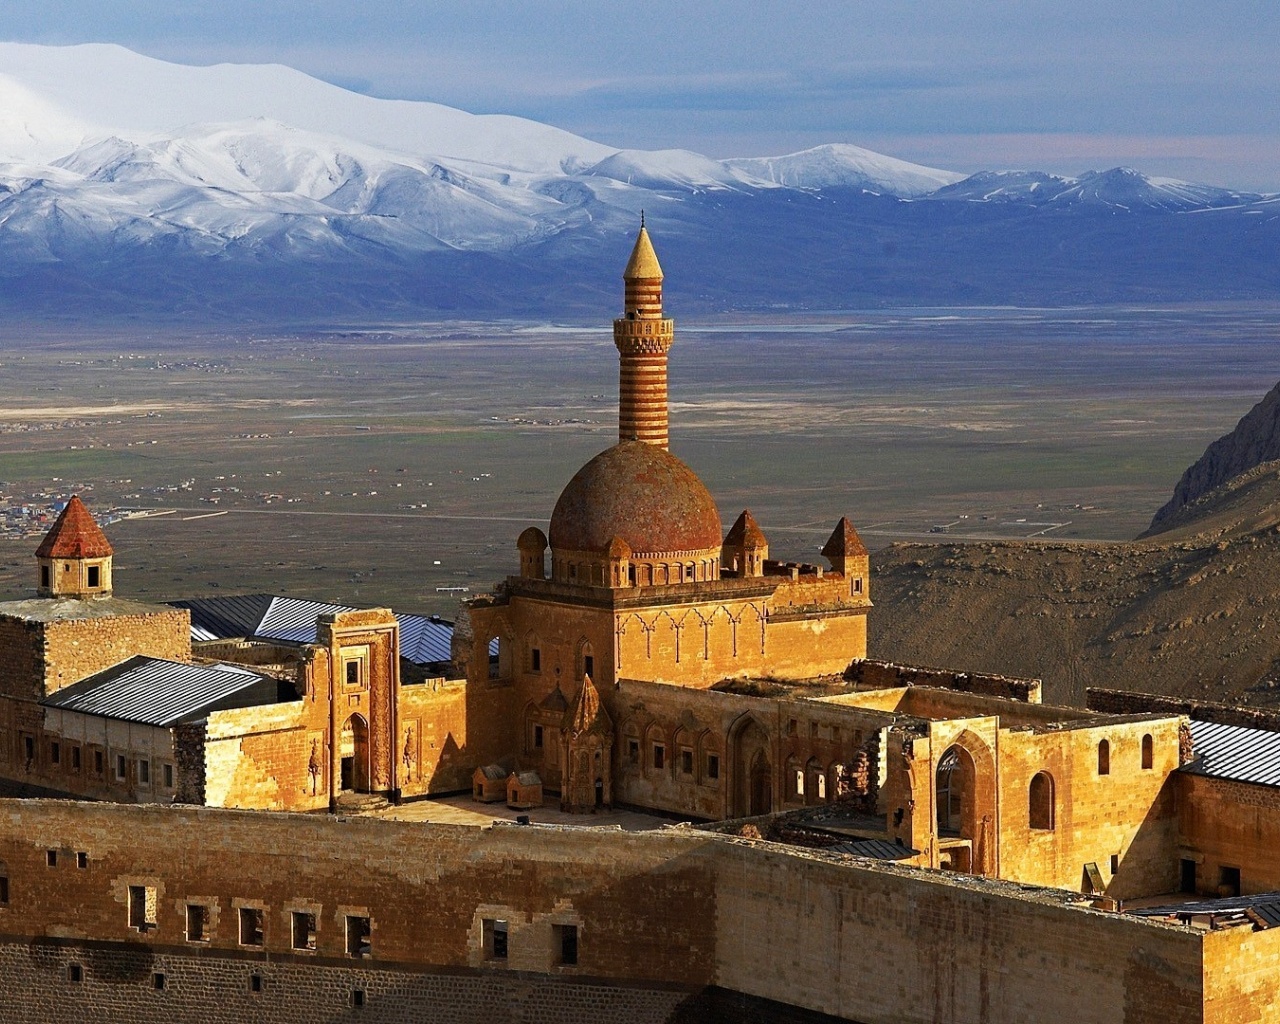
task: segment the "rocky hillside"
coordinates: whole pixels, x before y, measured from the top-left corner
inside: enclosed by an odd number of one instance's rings
[[[1145,537],[1162,532],[1181,520],[1176,515],[1184,506],[1262,463],[1280,458],[1280,384],[1276,385],[1237,425],[1231,432],[1211,444],[1199,460],[1186,470],[1176,487],[1172,499],[1157,512]]]
[[[1114,544],[989,543],[896,545],[875,555],[871,652],[876,658],[1043,678],[1046,701],[1080,703],[1086,686],[1100,686],[1264,705],[1280,704],[1280,497],[1280,460],[1248,464],[1250,457],[1280,459],[1280,388],[1276,389],[1184,475],[1171,510],[1161,510],[1158,529],[1133,542]]]

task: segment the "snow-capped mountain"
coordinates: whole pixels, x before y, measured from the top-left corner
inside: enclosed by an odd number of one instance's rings
[[[1202,209],[1215,217],[1195,231],[1239,232],[1243,210],[1250,231],[1273,232],[1274,206],[1260,197],[1117,169],[1072,179],[1036,172],[986,172],[968,177],[837,143],[783,156],[716,160],[690,151],[616,149],[522,117],[472,114],[433,103],[383,100],[353,93],[279,65],[178,66],[105,44],[58,47],[0,43],[0,305],[9,309],[173,312],[181,308],[296,315],[336,308],[453,309],[495,314],[590,304],[612,286],[609,273],[644,208],[664,233],[664,252],[697,266],[703,303],[726,304],[740,294],[738,259],[771,281],[777,302],[824,307],[915,298],[932,301],[1011,299],[1030,265],[991,232],[1027,231],[1014,213],[1103,209],[1140,216]],[[1070,231],[1071,217],[1037,221],[1042,233]],[[1009,280],[985,254],[994,248],[1014,271]],[[1270,288],[1271,272],[1244,278]],[[976,273],[988,274],[981,284],[959,284]],[[1045,238],[1031,234],[1019,245],[1039,245]]]
[[[1131,168],[1118,167],[1104,172],[1092,172],[1072,178],[1031,171],[1005,171],[981,172],[937,190],[928,198],[941,200],[1021,202],[1039,206],[1061,206],[1100,207],[1129,211],[1188,211],[1240,206],[1260,202],[1262,194],[1242,192],[1163,177],[1151,177]]]

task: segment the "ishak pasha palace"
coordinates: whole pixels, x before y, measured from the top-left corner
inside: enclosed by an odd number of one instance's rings
[[[545,532],[533,524],[512,540],[512,575],[462,606],[455,621],[260,595],[150,605],[113,596],[114,549],[86,506],[74,496],[34,554],[32,595],[0,603],[0,778],[11,797],[0,800],[0,972],[4,1021],[809,1022],[1095,1022],[1175,1024],[1280,1020],[1280,724],[1255,711],[1091,690],[1087,709],[1042,704],[1039,681],[896,665],[868,658],[867,617],[873,610],[868,553],[849,518],[834,524],[819,564],[787,560],[748,510],[721,510],[695,471],[668,450],[667,373],[675,326],[663,309],[661,264],[643,226],[625,268],[623,313],[612,325],[619,359],[619,439],[566,482]],[[484,826],[411,820],[395,813],[441,798],[485,812]],[[607,824],[646,817],[647,830]]]

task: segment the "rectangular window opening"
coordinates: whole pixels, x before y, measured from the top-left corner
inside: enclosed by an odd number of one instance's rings
[[[483,949],[487,959],[496,960],[506,960],[508,956],[508,924],[507,920],[485,919],[482,923],[482,935]]]
[[[167,979],[165,973],[161,972],[154,972],[152,977],[153,987],[156,991],[162,991],[166,989],[167,985]]]
[[[719,778],[720,768],[720,760],[718,755],[710,754],[707,758],[707,777],[714,780]]]
[[[346,919],[346,947],[348,955],[354,957],[371,957],[371,922],[368,916],[349,915]]]
[[[84,851],[79,851],[76,855],[76,863],[78,869],[87,869],[88,865],[88,854]]]
[[[351,1005],[355,1008],[363,1008],[366,1003],[366,994],[365,990],[356,988],[351,991]]]
[[[23,739],[24,743],[24,751],[25,759],[28,763],[34,761],[35,755],[35,742],[34,737],[24,735]]]
[[[631,763],[638,764],[640,760],[640,744],[638,740],[630,739],[628,742],[628,758]]]
[[[1119,854],[1112,854],[1110,858],[1110,871],[1113,877],[1118,872],[1119,866]]]
[[[61,761],[61,744],[55,740],[50,743],[50,763],[53,765],[60,765]]]
[[[694,770],[694,755],[692,750],[686,749],[682,749],[680,753],[681,758],[680,762],[682,774],[692,775]]]
[[[316,917],[315,913],[294,911],[292,915],[292,945],[294,949],[303,950],[316,950]]]
[[[542,725],[534,725],[533,745],[535,749],[542,749],[544,745],[544,729]]]
[[[174,765],[166,763],[163,767],[163,778],[165,788],[172,789],[174,786]]]
[[[51,867],[56,867],[58,862],[58,852],[55,850],[47,850],[46,857],[47,866]]]
[[[534,672],[540,672],[541,666],[540,648],[533,648],[531,652],[531,670]]]
[[[102,776],[104,772],[104,756],[102,751],[94,751],[94,770],[98,776]]]
[[[148,760],[140,759],[137,764],[138,772],[138,780],[140,784],[146,785],[150,785],[150,764]]]
[[[1241,873],[1239,867],[1220,866],[1219,875],[1218,896],[1223,897],[1239,897],[1241,890]]]
[[[555,925],[556,950],[558,955],[557,963],[561,965],[576,965],[578,961],[578,929],[576,925]]]
[[[127,761],[124,755],[117,755],[116,760],[116,777],[117,781],[124,781],[127,777]]]
[[[152,886],[128,886],[129,926],[141,932],[155,928],[157,917],[157,889]]]
[[[239,943],[244,946],[260,946],[264,944],[263,922],[264,914],[260,908],[241,907],[239,911]]]
[[[250,976],[250,991],[254,993],[258,993],[263,992],[264,980],[262,975],[255,973]]]
[[[83,979],[83,970],[82,965],[76,963],[68,964],[67,971],[67,980],[72,983],[81,983]]]
[[[71,764],[72,770],[78,772],[81,768],[81,749],[77,746],[73,746],[71,749]]]
[[[101,571],[99,566],[89,566],[87,570],[87,586],[90,588],[98,588],[101,584]]]
[[[357,661],[348,661],[345,665],[345,677],[346,685],[351,686],[358,686],[360,683],[360,663]]]
[[[0,904],[9,904],[9,878],[6,876],[0,876]]]
[[[193,942],[207,942],[209,938],[208,930],[209,920],[209,909],[203,904],[188,904],[186,908],[186,924],[187,940]]]
[[[665,748],[663,744],[655,743],[653,746],[652,756],[653,768],[660,770],[665,767]]]
[[[591,677],[595,682],[594,656],[590,655],[584,656],[584,675]]]

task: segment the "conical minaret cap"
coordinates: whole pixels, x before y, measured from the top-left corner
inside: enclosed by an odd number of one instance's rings
[[[662,280],[664,275],[646,228],[642,225],[623,275],[624,280]]]

